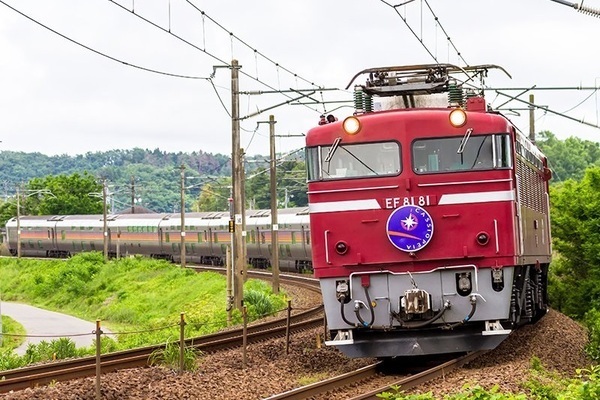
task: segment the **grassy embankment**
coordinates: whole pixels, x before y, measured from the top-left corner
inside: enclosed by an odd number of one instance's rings
[[[186,320],[186,338],[216,331],[227,326],[226,297],[226,276],[212,272],[198,273],[177,267],[171,263],[138,257],[104,262],[101,253],[80,254],[68,260],[30,260],[10,258],[0,259],[0,291],[3,301],[21,302],[55,311],[61,312],[91,321],[102,320],[102,326],[116,332],[148,331],[143,333],[117,335],[118,341],[103,340],[103,348],[119,349],[178,340],[180,313],[184,311]],[[283,295],[273,296],[269,283],[250,279],[243,287],[250,320],[267,315],[284,308],[286,303]],[[239,312],[233,311],[233,323],[241,323],[241,317]]]

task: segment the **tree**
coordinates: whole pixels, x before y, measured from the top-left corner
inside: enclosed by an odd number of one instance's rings
[[[300,161],[285,161],[278,169],[278,186],[280,189],[280,194],[286,203],[288,207],[304,207],[308,205],[306,170],[305,163]],[[285,194],[287,191],[287,200]]]
[[[570,137],[563,141],[557,139],[555,135],[549,131],[543,131],[538,134],[538,139],[536,143],[548,158],[550,167],[554,173],[555,181],[564,181],[570,179],[581,179],[583,176],[587,167],[593,165],[600,165],[600,143],[580,139],[575,137]]]
[[[270,177],[268,169],[259,169],[252,175],[246,177],[245,187],[246,207],[253,209],[270,209],[271,194],[270,191]]]
[[[9,219],[17,215],[16,208],[16,202],[12,201],[5,201],[1,203],[0,204],[0,226],[4,226]]]
[[[90,195],[93,193],[102,193],[102,185],[97,181],[95,177],[87,173],[80,175],[76,173],[71,175],[48,176],[44,178],[34,178],[27,184],[23,193],[22,202],[22,212],[32,215],[66,215],[89,214],[97,214],[103,212],[102,201],[101,197],[94,197]],[[27,196],[26,193],[33,193],[45,190],[49,191],[52,195],[35,195]]]
[[[592,307],[600,309],[600,195],[600,167],[593,166],[587,169],[581,181],[570,180],[551,188],[551,203],[552,229],[554,248],[560,256],[551,265],[551,283],[549,291],[552,306],[573,317],[580,318]]]
[[[229,193],[230,179],[222,179],[221,184],[217,183],[208,183],[203,186],[197,199],[192,206],[192,210],[197,211],[229,211],[229,201],[228,203]]]

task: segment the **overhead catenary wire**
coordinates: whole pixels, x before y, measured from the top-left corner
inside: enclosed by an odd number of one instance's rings
[[[202,80],[208,80],[208,77],[185,75],[167,72],[145,67],[121,60],[86,45],[73,39],[38,21],[30,16],[15,8],[1,0],[0,3],[29,20],[51,32],[83,48],[96,54],[111,60],[127,66],[153,73],[180,78]]]
[[[461,53],[456,46],[443,26],[437,15],[435,13],[429,3],[428,0],[424,0],[427,6],[434,18],[436,22],[437,23],[444,34],[448,42],[452,47],[456,53],[458,57],[462,60],[465,65],[469,65],[465,59],[463,57]]]
[[[600,126],[587,122],[583,119],[578,119],[550,109],[548,107],[544,107],[524,100],[520,99],[515,96],[512,96],[508,94],[500,92],[501,91],[496,90],[497,93],[501,95],[535,108],[544,110],[545,111],[562,117],[571,120],[575,121],[588,126],[600,129]]]
[[[200,51],[227,67],[231,68],[230,63],[213,54],[204,48],[202,48],[188,40],[163,27],[147,18],[135,12],[132,7],[131,10],[113,0],[108,0],[109,2],[139,18],[144,21],[181,41],[186,44]],[[272,90],[279,90],[255,76],[253,76],[240,68],[239,73]],[[208,14],[194,6],[201,14],[203,18],[207,18],[213,23],[217,24]],[[225,29],[222,25],[218,24],[217,26],[231,36],[235,36],[229,30]],[[304,106],[316,112],[320,111],[309,106]],[[293,98],[285,93],[280,94],[291,99]],[[248,48],[255,49],[244,42],[243,42]],[[274,63],[271,59],[267,59],[272,62],[277,66],[280,67],[278,63]]]
[[[239,37],[232,32],[227,29],[207,14],[202,10],[197,7],[191,0],[186,0],[186,2],[221,29],[242,44],[253,51],[255,55],[259,55],[267,61],[271,63],[278,68],[299,79],[317,88],[320,88],[324,86],[318,85],[290,70],[284,67],[261,52],[256,49],[255,47],[251,46]]]
[[[385,0],[379,0],[383,3],[393,9],[405,24],[409,30],[424,48],[430,56],[434,59],[436,63],[440,63],[437,56],[433,54],[431,50],[427,46],[423,40],[415,31],[408,22],[407,18],[403,16],[398,10],[398,8],[405,5],[409,3],[409,1],[394,5],[389,2]],[[467,65],[469,65],[464,58],[461,53],[453,42],[441,23],[441,22],[427,1],[428,0],[424,0],[433,17],[436,22],[440,27],[442,31],[445,35],[448,42],[454,49],[461,60]]]
[[[212,77],[197,76],[180,74],[163,71],[139,65],[119,59],[82,43],[50,27],[1,0],[0,3],[29,20],[49,31],[85,49],[103,57],[127,66],[148,72],[172,77],[199,80],[206,80],[210,82],[221,104],[229,116],[231,115],[218,92],[212,80]],[[169,17],[169,27],[166,29],[146,18],[136,13],[134,9],[130,10],[113,0],[108,0],[112,3],[125,10],[129,11],[139,18],[155,27],[160,29],[211,57],[220,63],[226,66],[231,67],[228,62],[201,48],[180,36],[173,33],[171,29],[170,14]],[[279,91],[272,86],[249,74],[241,71],[242,74],[275,91],[293,100],[291,96]],[[299,76],[286,68],[280,66],[269,58],[257,51],[265,59],[275,64],[280,68],[293,75],[296,79],[299,78],[307,82],[316,87],[317,85]],[[201,10],[203,17],[207,17],[214,23],[222,29],[225,29]],[[251,47],[235,35],[230,34],[246,46]],[[320,111],[309,106],[306,107],[316,112]]]

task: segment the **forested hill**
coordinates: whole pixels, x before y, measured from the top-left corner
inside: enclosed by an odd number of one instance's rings
[[[192,169],[198,174],[207,175],[225,176],[231,174],[230,155],[205,153],[201,151],[189,153],[170,153],[159,150],[144,150],[140,148],[130,150],[114,150],[103,152],[89,152],[84,155],[68,156],[70,155],[49,156],[39,153],[30,153],[2,151],[0,158],[0,181],[13,185],[28,181],[33,178],[51,175],[69,175],[86,171],[97,176],[104,176],[111,180],[125,174],[129,180],[130,173],[135,166],[144,166],[159,170],[166,168],[171,169],[183,164]]]
[[[0,152],[0,183],[1,197],[7,199],[13,197],[18,185],[25,190],[32,179],[53,176],[89,175],[98,179],[106,179],[109,188],[112,211],[119,211],[135,204],[157,212],[173,212],[180,209],[181,177],[181,165],[185,166],[186,210],[191,211],[199,210],[208,211],[227,210],[231,184],[231,168],[230,155],[212,154],[199,151],[188,153],[170,153],[159,150],[145,150],[138,148],[130,150],[116,150],[72,156],[67,155],[49,156],[38,153],[29,153],[5,151]],[[278,198],[281,204],[289,207],[307,205],[304,153],[300,151],[285,157],[278,166]],[[269,208],[269,173],[258,173],[269,168],[269,156],[258,156],[246,157],[245,169],[248,179],[246,185],[246,196],[249,206],[256,208]]]

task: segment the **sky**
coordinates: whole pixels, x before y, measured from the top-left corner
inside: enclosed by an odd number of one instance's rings
[[[320,113],[333,114],[340,119],[352,114],[350,104],[334,102],[351,99],[351,92],[343,90],[355,73],[366,68],[439,62],[461,65],[496,64],[505,68],[513,78],[492,69],[485,83],[492,88],[597,87],[600,83],[600,53],[596,38],[600,37],[600,18],[589,16],[551,0],[414,0],[395,9],[389,5],[407,1],[357,0],[212,0],[0,0],[0,151],[39,152],[48,155],[76,155],[90,152],[138,148],[176,152],[204,151],[209,153],[232,154],[231,115],[231,59],[240,60],[240,86],[241,146],[248,155],[269,155],[269,115],[275,115],[276,152],[286,153],[303,147],[303,135],[318,122]],[[526,101],[533,92],[536,104],[598,126],[598,94],[592,90],[533,90],[520,98]],[[535,113],[535,131],[549,130],[562,139],[573,136],[598,142],[600,130],[538,109]],[[529,132],[529,117],[524,104],[513,102],[503,106],[522,109],[504,112],[522,131]],[[501,106],[508,98],[490,89],[485,95],[494,108]],[[294,101],[304,89],[316,89],[310,97]],[[600,9],[600,0],[585,0],[585,6]],[[44,25],[46,29],[10,8],[11,7]],[[430,7],[439,20],[436,25]],[[519,91],[504,91],[515,96]]]

